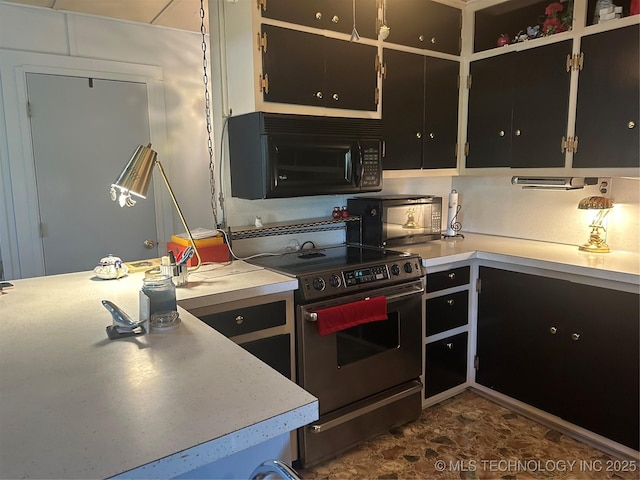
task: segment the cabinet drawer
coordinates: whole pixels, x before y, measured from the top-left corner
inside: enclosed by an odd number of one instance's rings
[[[287,378],[291,378],[291,359],[290,334],[283,334],[238,344],[244,349],[267,364]]]
[[[224,335],[228,337],[232,337],[286,324],[286,301],[281,301],[231,310],[212,314],[198,315],[199,319]]]
[[[468,323],[468,290],[463,291],[426,300],[426,335],[429,336],[464,325]]]
[[[461,285],[468,284],[470,280],[470,269],[469,265],[464,267],[457,268],[435,273],[427,274],[426,279],[426,292],[433,292]]]
[[[460,334],[449,337],[440,341],[434,342],[426,345],[425,388],[425,399],[430,397],[466,382],[467,370],[467,333],[465,332]]]

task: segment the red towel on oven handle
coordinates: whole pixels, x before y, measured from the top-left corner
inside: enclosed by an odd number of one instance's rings
[[[316,311],[318,332],[321,335],[326,335],[340,331],[360,324],[383,320],[387,320],[387,303],[385,295],[367,299],[333,307],[322,309]]]

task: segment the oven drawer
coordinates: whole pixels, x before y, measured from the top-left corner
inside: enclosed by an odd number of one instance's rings
[[[426,275],[426,292],[429,293],[461,285],[469,284],[470,278],[470,266],[465,266],[439,272],[431,273]]]
[[[232,337],[286,324],[286,302],[283,300],[275,302],[233,309],[227,311],[216,313],[199,315],[193,312],[199,319],[224,335],[228,337]]]
[[[425,366],[425,399],[430,397],[466,382],[467,372],[467,333],[465,332],[426,345]]]
[[[468,290],[464,290],[456,293],[433,298],[426,300],[426,336],[430,336],[442,332],[464,325],[468,324]]]

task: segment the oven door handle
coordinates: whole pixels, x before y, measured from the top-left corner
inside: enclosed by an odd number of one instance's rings
[[[420,287],[413,287],[410,291],[392,295],[387,295],[386,297],[388,302],[390,301],[394,301],[405,297],[424,293],[424,288]]]
[[[386,296],[387,302],[394,301],[405,297],[424,293],[424,288],[420,287],[413,287],[410,291]],[[304,317],[307,321],[316,322],[318,318],[317,312],[307,312]],[[364,299],[368,299],[372,297],[367,297]]]
[[[385,398],[379,401],[375,402],[336,418],[327,421],[323,423],[314,423],[307,426],[308,430],[313,433],[318,434],[340,425],[360,416],[378,409],[407,397],[421,391],[422,389],[422,385],[419,381],[415,381],[413,385],[407,389]]]

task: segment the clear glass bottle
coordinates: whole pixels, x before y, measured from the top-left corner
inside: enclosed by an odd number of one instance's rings
[[[176,288],[171,276],[166,276],[159,274],[146,274],[143,280],[142,293],[149,299],[149,325],[153,328],[159,328],[173,326],[179,322],[179,318],[177,310],[176,292]]]

